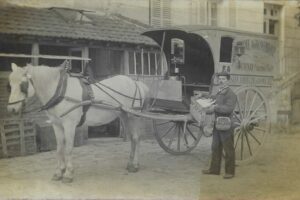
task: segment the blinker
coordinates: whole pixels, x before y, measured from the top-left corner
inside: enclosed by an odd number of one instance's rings
[[[21,92],[25,94],[29,93],[28,92],[28,89],[29,85],[28,81],[23,81],[22,83],[21,81],[20,88]]]
[[[11,87],[9,81],[6,86],[7,88],[7,92],[10,93],[11,91]]]

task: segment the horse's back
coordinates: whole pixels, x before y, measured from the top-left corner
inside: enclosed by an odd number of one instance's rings
[[[136,101],[135,104],[139,101],[143,101],[145,98],[148,92],[148,88],[144,83],[139,81],[135,81],[129,77],[124,75],[117,75],[110,78],[101,81],[97,83],[93,86],[93,90],[95,94],[95,98],[98,100],[110,101],[111,102],[115,105],[116,104],[122,104],[122,106],[126,106],[131,107],[133,101]],[[138,100],[133,100],[135,98]]]

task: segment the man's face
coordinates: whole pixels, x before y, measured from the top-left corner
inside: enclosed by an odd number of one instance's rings
[[[228,80],[226,76],[218,76],[218,81],[220,85],[227,85],[228,84]]]

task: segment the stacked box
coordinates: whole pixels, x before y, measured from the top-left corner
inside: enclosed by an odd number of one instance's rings
[[[9,157],[22,156],[37,153],[36,136],[35,125],[31,120],[25,119],[1,119],[0,122],[0,135],[1,133],[0,142],[0,156],[1,158],[5,157]]]

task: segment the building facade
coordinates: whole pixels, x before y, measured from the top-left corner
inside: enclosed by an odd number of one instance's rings
[[[297,73],[300,72],[300,38],[299,15],[300,11],[299,6],[299,0],[291,0],[287,1],[281,0],[263,0],[259,1],[255,0],[132,0],[128,1],[124,0],[104,0],[100,1],[94,0],[85,1],[73,0],[68,0],[64,1],[52,1],[51,4],[56,4],[62,6],[101,10],[120,14],[127,17],[155,27],[166,26],[192,25],[197,24],[222,27],[265,34],[275,36],[278,41],[279,57],[278,65],[273,75],[275,85],[280,86],[285,85],[284,89],[279,89],[277,95],[275,95],[272,103],[279,109],[273,114],[281,113],[283,121],[287,121],[288,116],[291,116],[293,110],[292,94],[293,84],[298,78]],[[25,5],[23,4],[29,4],[39,6],[47,6],[45,1],[27,1],[13,0],[9,2]],[[130,69],[135,73],[137,69]]]

